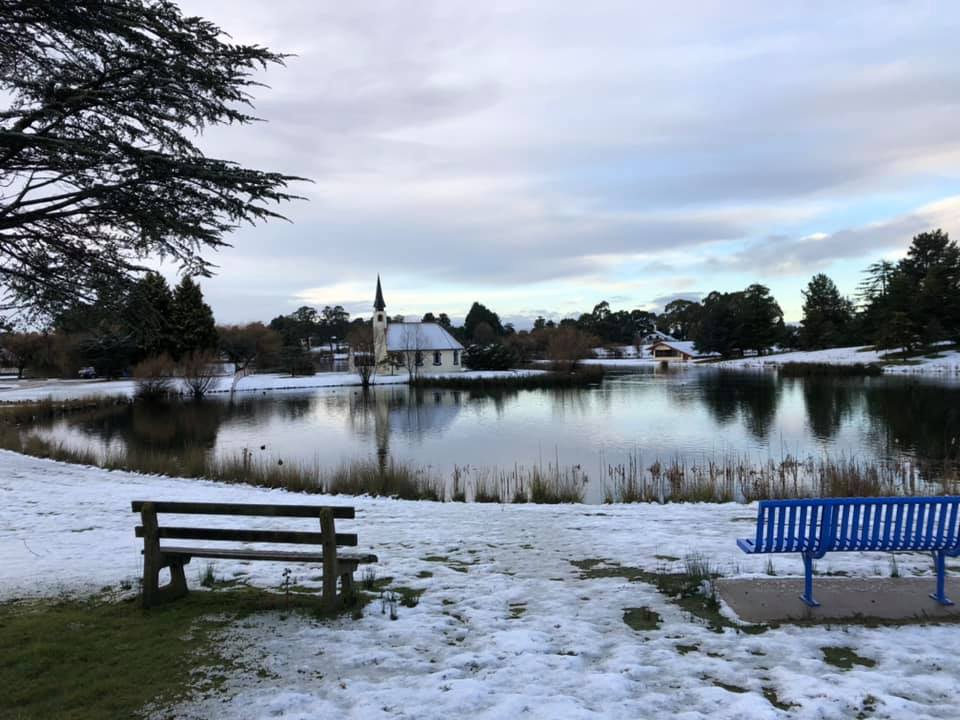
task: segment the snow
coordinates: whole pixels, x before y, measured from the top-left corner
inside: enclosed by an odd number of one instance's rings
[[[785,363],[796,362],[823,363],[840,365],[862,363],[886,363],[890,361],[881,357],[889,351],[878,352],[870,348],[858,347],[846,347],[814,351],[799,351],[763,356],[757,356],[724,361],[710,364],[714,367],[741,368],[774,368]],[[884,365],[884,373],[905,374],[960,374],[960,351],[944,350],[936,354],[943,355],[938,358],[929,358],[921,356],[911,359],[911,364]]]
[[[566,506],[448,504],[367,498],[304,496],[281,491],[77,467],[0,451],[0,599],[93,592],[140,576],[141,564],[131,499],[351,504],[358,516],[337,526],[359,534],[359,551],[378,554],[377,575],[425,591],[416,608],[399,607],[399,619],[392,622],[375,601],[360,620],[316,621],[297,614],[252,616],[226,630],[223,647],[240,660],[217,695],[193,700],[162,715],[180,718],[452,718],[848,718],[858,715],[868,695],[876,698],[875,718],[956,718],[958,625],[885,627],[785,625],[757,635],[710,631],[647,584],[618,578],[582,579],[570,560],[600,558],[650,570],[678,564],[663,558],[701,551],[727,575],[762,574],[767,559],[740,554],[734,538],[750,533],[757,509],[734,504]],[[250,584],[276,588],[282,581],[283,564],[217,561],[214,572],[221,577],[243,576]],[[888,555],[841,553],[818,562],[818,569],[866,576],[888,572]],[[823,661],[822,647],[847,646],[878,664],[841,671]],[[661,629],[637,633],[622,622],[623,609],[645,606],[663,616]],[[899,555],[900,572],[931,575],[927,556]],[[801,575],[800,558],[777,556],[773,561],[779,575]],[[317,568],[293,567],[297,583],[316,587]],[[765,688],[773,689],[781,701],[797,705],[788,714],[776,709],[762,696]],[[263,518],[251,524],[304,528],[304,521]],[[188,580],[195,590],[206,563],[188,565]],[[229,525],[236,520],[208,517],[203,522]],[[716,683],[743,687],[747,692],[729,692]],[[697,647],[682,655],[677,645]]]
[[[121,396],[132,397],[136,391],[136,383],[132,380],[51,380],[26,381],[0,386],[0,402],[15,402],[45,400],[66,400],[97,396]],[[282,374],[254,374],[242,378],[237,385],[237,391],[269,391],[362,385],[359,377],[356,373],[334,372],[294,377]],[[448,374],[429,374],[430,378],[450,377],[461,378],[492,378],[532,374],[543,372],[538,370],[468,371]],[[408,377],[405,372],[394,376],[377,376],[370,382],[377,385],[408,383]],[[228,393],[232,383],[232,376],[222,376],[211,393]]]

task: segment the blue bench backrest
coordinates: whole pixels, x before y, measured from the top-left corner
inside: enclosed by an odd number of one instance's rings
[[[837,550],[873,550],[884,551],[907,550],[951,550],[960,546],[960,497],[924,497],[920,498],[840,498],[805,500],[776,500],[760,501],[755,546],[757,552],[810,552],[819,553]]]

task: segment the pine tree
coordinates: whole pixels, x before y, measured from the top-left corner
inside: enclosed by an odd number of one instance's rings
[[[741,321],[740,339],[739,346],[743,349],[753,349],[760,355],[777,343],[782,334],[783,320],[782,310],[766,286],[759,284],[753,284],[744,291],[740,300]]]
[[[498,315],[479,302],[474,302],[469,311],[464,321],[463,330],[466,337],[471,340],[475,338],[475,333],[478,326],[485,322],[493,331],[496,336],[500,336],[504,335],[504,330]]]
[[[201,287],[188,276],[184,277],[174,290],[171,316],[175,342],[175,353],[178,358],[195,351],[212,350],[216,348],[218,339],[212,309],[204,302]]]
[[[821,349],[837,346],[846,342],[853,320],[853,307],[850,301],[842,297],[834,282],[823,273],[813,276],[806,289],[802,292],[804,299],[800,336],[801,345],[805,349]]]
[[[177,350],[172,327],[174,296],[164,277],[158,273],[149,272],[132,288],[125,312],[125,322],[131,330],[131,335],[136,347],[138,361],[151,357],[157,357],[165,353],[173,355]]]

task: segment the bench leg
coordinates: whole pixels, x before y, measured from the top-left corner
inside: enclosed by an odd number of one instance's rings
[[[342,605],[347,606],[352,605],[354,600],[353,577],[353,572],[347,572],[342,574],[341,575],[341,591]]]
[[[176,557],[168,558],[154,556],[148,560],[145,556],[142,596],[142,607],[149,608],[158,604],[168,602],[185,596],[188,592],[184,568],[185,564],[189,563],[190,557]],[[165,566],[170,568],[170,582],[164,586],[159,586],[159,573]]]
[[[936,592],[929,596],[942,605],[949,606],[955,604],[945,596],[945,552],[941,550],[933,553],[937,578],[936,579]]]
[[[804,593],[801,597],[801,600],[810,607],[819,607],[820,603],[815,600],[813,596],[813,558],[811,554],[805,552],[802,555],[804,563],[805,578],[804,583]]]

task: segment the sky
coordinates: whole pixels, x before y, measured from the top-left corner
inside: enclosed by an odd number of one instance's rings
[[[732,291],[758,281],[770,287],[790,322],[801,319],[802,290],[813,274],[824,271],[850,296],[870,262],[902,256],[915,233],[939,227],[960,237],[960,56],[956,51],[960,6],[949,2],[630,2],[439,1],[181,0],[183,12],[207,17],[240,41],[295,55],[264,73],[253,104],[263,124],[209,129],[200,142],[206,154],[312,179],[293,188],[308,199],[281,207],[288,220],[238,229],[213,259],[218,275],[201,283],[219,322],[265,321],[301,306],[341,305],[354,314],[369,314],[379,272],[389,314],[447,313],[456,320],[477,299],[522,329],[539,315],[556,318],[586,312],[603,299],[615,309],[659,310],[673,297],[697,298],[713,290]]]

